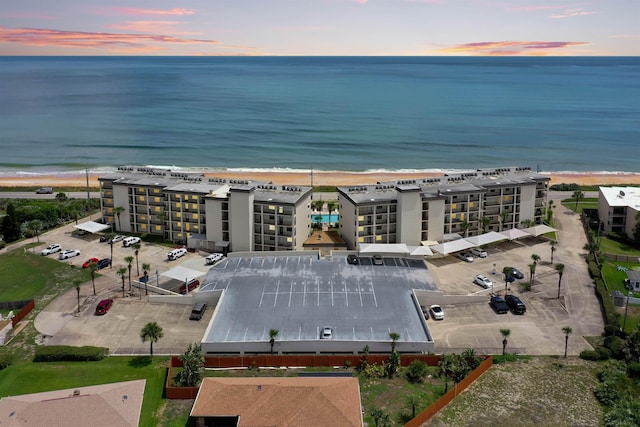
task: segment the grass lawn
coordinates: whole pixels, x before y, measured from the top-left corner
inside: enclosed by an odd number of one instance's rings
[[[581,198],[577,205],[577,210],[576,207],[576,203],[575,199],[569,198],[570,199],[565,199],[561,201],[562,205],[575,212],[581,213],[585,209],[598,209],[598,198]]]
[[[629,244],[630,242],[615,240],[603,237],[600,243],[600,251],[604,253],[614,254],[618,255],[635,256],[640,257],[640,250],[636,247]]]
[[[155,426],[159,424],[158,419],[161,406],[164,402],[162,398],[168,357],[156,357],[152,360],[147,355],[138,357],[110,357],[98,362],[71,362],[43,363],[23,362],[12,365],[0,372],[0,397],[93,385],[141,379],[147,379],[141,417],[140,426]]]

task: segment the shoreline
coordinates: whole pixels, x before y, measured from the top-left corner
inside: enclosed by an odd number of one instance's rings
[[[313,170],[313,186],[341,186],[374,184],[380,181],[441,177],[447,172],[407,171],[372,171],[360,172],[338,171],[317,171]],[[22,174],[18,173],[8,174],[0,174],[0,187],[80,187],[84,187],[88,184],[84,170],[83,172],[56,172],[37,174]],[[574,183],[580,185],[640,185],[640,173],[632,172],[540,172],[540,174],[551,178],[551,185],[564,183],[569,184]],[[295,171],[277,170],[265,171],[221,170],[202,171],[206,177],[214,177],[230,179],[244,179],[262,181],[270,181],[276,185],[285,184],[311,186],[311,176],[310,171]],[[110,173],[100,172],[89,172],[89,186],[98,188],[98,178]]]

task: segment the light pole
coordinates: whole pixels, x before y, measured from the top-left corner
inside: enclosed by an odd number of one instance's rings
[[[156,273],[155,271],[157,279],[156,286],[160,287],[159,286],[159,270],[156,270]]]
[[[630,298],[632,293],[631,290],[628,290],[628,294],[627,296],[625,310],[623,324],[622,331],[624,334],[625,329],[627,316],[629,301]]]

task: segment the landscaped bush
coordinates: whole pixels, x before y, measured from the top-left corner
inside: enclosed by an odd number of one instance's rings
[[[585,360],[594,361],[596,361],[601,360],[599,352],[594,350],[584,350],[580,353],[579,357]]]
[[[624,357],[623,351],[624,345],[624,340],[617,336],[607,336],[604,341],[604,347],[610,350],[612,357],[616,359],[620,359]]]
[[[621,332],[619,328],[616,325],[608,324],[604,326],[604,331],[603,335],[606,337],[613,336],[619,336]]]
[[[568,183],[570,184],[564,183],[560,183],[562,184],[555,184],[550,186],[549,189],[552,191],[575,191],[580,189],[579,185],[575,183]]]
[[[6,355],[2,355],[4,356],[0,356],[0,370],[2,370],[6,368],[11,365],[12,361],[10,357],[11,356]]]
[[[414,360],[409,366],[406,370],[405,375],[408,381],[412,383],[418,383],[422,382],[428,371],[427,365],[423,361],[419,360]]]
[[[65,346],[41,346],[36,349],[36,353],[34,357],[34,362],[76,361],[97,361],[101,360],[108,355],[108,348],[103,347],[85,346],[81,347]]]
[[[633,362],[628,364],[627,369],[628,376],[631,378],[640,378],[640,363],[636,362]]]

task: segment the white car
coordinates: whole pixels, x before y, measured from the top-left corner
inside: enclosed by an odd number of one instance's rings
[[[321,333],[321,339],[329,339],[329,340],[333,338],[332,332],[332,328],[328,326],[324,326]]]
[[[435,320],[444,320],[444,312],[440,305],[431,305],[430,307],[431,317]]]
[[[116,243],[116,242],[124,240],[127,237],[122,235],[121,235],[117,235],[113,237],[111,241],[112,243]]]
[[[185,248],[178,248],[170,251],[167,255],[167,259],[171,261],[171,260],[175,260],[183,256],[188,252]]]
[[[470,249],[470,251],[471,254],[481,258],[486,258],[488,255],[488,253],[483,249],[479,247],[477,247]]]
[[[123,247],[128,247],[141,242],[141,239],[138,237],[126,237],[123,241]]]
[[[211,265],[216,263],[224,258],[224,255],[223,255],[219,253],[215,253],[208,255],[205,260],[206,265]]]
[[[486,289],[492,288],[493,284],[491,280],[487,277],[483,275],[477,275],[474,280],[474,284],[475,283],[481,286]]]
[[[76,249],[72,249],[74,250],[67,250],[61,251],[59,255],[59,259],[62,260],[77,256],[81,255],[80,254],[80,250]]]
[[[466,262],[473,262],[474,258],[468,253],[464,252],[460,253],[458,253],[455,255],[457,258]]]
[[[41,251],[41,255],[45,256],[48,255],[58,252],[62,250],[62,246],[59,244],[51,244],[45,248]]]

